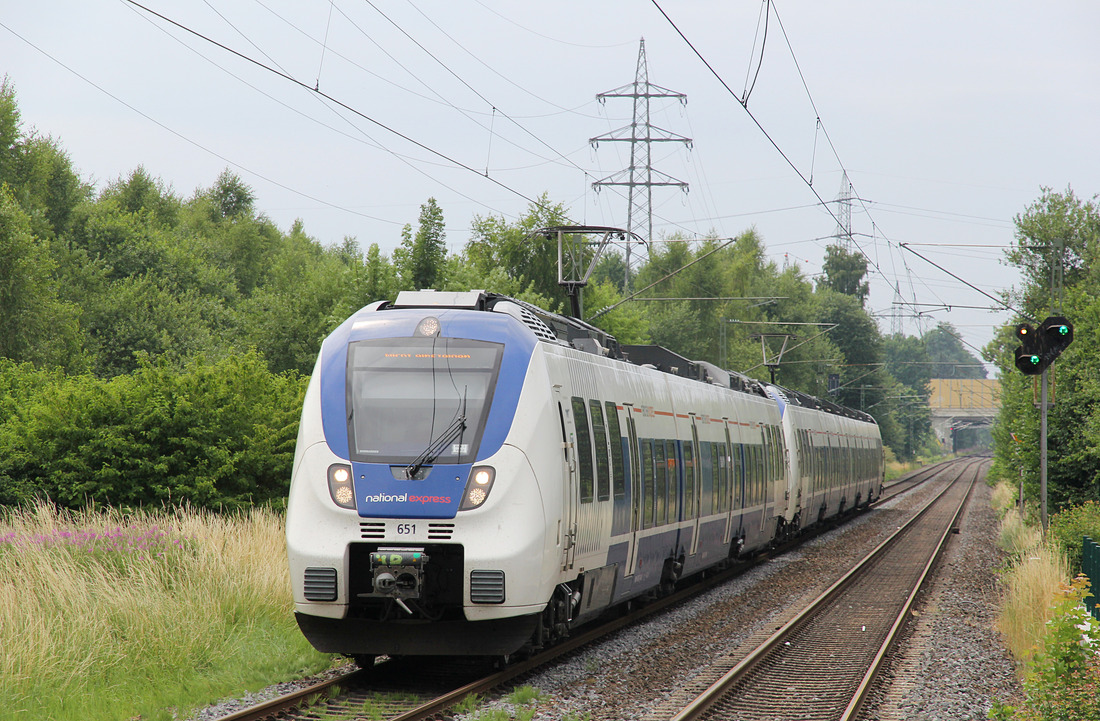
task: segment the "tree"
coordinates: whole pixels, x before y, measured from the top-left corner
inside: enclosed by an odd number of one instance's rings
[[[434,198],[429,198],[425,204],[421,205],[417,231],[414,236],[411,225],[403,226],[401,246],[394,251],[394,263],[400,274],[405,287],[416,290],[434,288],[444,280],[442,273],[446,256],[445,229],[443,214]]]
[[[515,223],[510,223],[500,216],[474,217],[471,226],[471,239],[463,250],[464,261],[480,274],[486,274],[495,268],[499,268],[541,297],[553,300],[552,306],[545,309],[553,311],[561,310],[565,295],[557,283],[557,237],[531,233],[540,228],[567,224],[568,215],[563,204],[551,204],[545,192],[537,202],[529,205],[525,214]]]
[[[0,84],[0,183],[5,182],[10,183],[15,180],[14,169],[15,160],[18,155],[18,145],[22,134],[21,125],[21,114],[16,100],[15,91],[6,74]]]
[[[1041,197],[1016,218],[1016,244],[1006,255],[1007,262],[1023,271],[1023,285],[1011,294],[1018,309],[1034,318],[1042,318],[1050,309],[1050,270],[1063,264],[1065,284],[1062,312],[1077,325],[1074,342],[1050,369],[1058,401],[1048,410],[1048,500],[1053,511],[1100,494],[1100,363],[1100,341],[1093,329],[1100,327],[1100,211],[1096,198],[1081,202],[1070,189],[1060,194],[1043,187]],[[984,352],[999,367],[1002,389],[1000,414],[993,430],[995,460],[992,472],[1008,478],[1023,478],[1027,498],[1033,501],[1039,497],[1040,477],[1039,461],[1040,415],[1034,404],[1034,380],[1019,373],[1014,367],[1015,325],[1023,317],[1003,326]]]
[[[869,284],[866,280],[867,266],[867,260],[862,253],[848,251],[842,245],[832,244],[827,247],[823,267],[824,277],[819,280],[819,285],[843,294],[856,297],[862,307],[869,293]]]
[[[14,88],[6,76],[0,84],[0,183],[8,183],[11,194],[30,218],[32,234],[46,240],[54,238],[67,228],[71,214],[76,206],[91,195],[91,189],[76,173],[68,156],[54,139],[33,132],[24,133],[21,126],[21,117],[16,100]]]
[[[889,335],[883,339],[884,358],[888,372],[901,383],[918,392],[926,399],[930,396],[929,382],[933,375],[933,365],[926,340],[932,334],[928,333],[924,339],[900,334]]]
[[[965,348],[958,332],[950,323],[942,322],[933,329],[926,333],[923,339],[929,360],[933,363],[930,374],[931,378],[953,378],[976,379],[985,378],[987,373],[982,362]]]
[[[845,364],[841,371],[842,388],[837,397],[842,404],[855,409],[865,410],[885,399],[888,394],[889,380],[884,368],[881,334],[874,320],[864,311],[857,298],[826,289],[819,289],[817,294],[821,309],[820,316],[822,321],[835,323],[836,327],[829,332],[829,338],[841,352]]]
[[[1052,278],[1052,268],[1062,267],[1064,274],[1064,283],[1068,286],[1074,285],[1084,278],[1090,268],[1087,262],[1100,236],[1100,212],[1096,198],[1086,201],[1079,200],[1069,186],[1062,194],[1043,186],[1040,198],[1028,206],[1025,212],[1015,217],[1014,245],[1006,254],[1006,262],[1019,268],[1025,275],[1021,301],[1030,308],[1042,307],[1049,294]]]
[[[649,330],[649,323],[644,310],[639,304],[625,303],[591,321],[592,324],[611,334],[622,344],[646,344],[650,343]],[[616,285],[610,280],[590,284],[584,289],[585,316],[590,316],[599,309],[612,306],[622,301],[622,296]]]
[[[59,299],[55,275],[56,265],[46,245],[32,233],[30,220],[14,199],[8,185],[0,182],[0,358],[44,364],[68,365],[77,353],[77,309]]]
[[[210,209],[215,220],[240,218],[242,216],[252,216],[254,207],[255,195],[251,188],[237,175],[226,168],[218,177],[213,187],[207,191],[207,196],[210,201]]]
[[[138,166],[126,179],[120,178],[108,185],[100,195],[100,200],[114,201],[123,212],[135,214],[143,211],[149,213],[158,226],[175,226],[178,222],[183,203],[181,199],[162,181],[151,176],[143,166]]]

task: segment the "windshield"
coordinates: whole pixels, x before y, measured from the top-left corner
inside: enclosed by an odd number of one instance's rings
[[[503,350],[503,344],[437,336],[428,338],[394,338],[350,343],[348,357],[348,388],[349,430],[352,458],[359,461],[398,464],[411,463],[421,458],[430,447],[446,439],[431,463],[460,463],[473,461],[488,412]]]

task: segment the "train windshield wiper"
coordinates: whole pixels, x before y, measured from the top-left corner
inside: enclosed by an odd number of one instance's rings
[[[423,466],[430,464],[435,461],[449,443],[462,434],[466,427],[466,414],[460,414],[424,451],[405,468],[406,479],[413,479]]]

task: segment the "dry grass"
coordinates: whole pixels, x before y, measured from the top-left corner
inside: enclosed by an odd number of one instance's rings
[[[1041,640],[1048,621],[1052,618],[1054,602],[1059,598],[1060,591],[1071,577],[1069,566],[1064,553],[1056,544],[1041,542],[1025,550],[1019,557],[1019,562],[1004,575],[1006,595],[997,626],[1004,636],[1009,650],[1018,661],[1025,662],[1031,657]],[[1014,513],[1006,516],[1006,520],[1018,516]]]
[[[231,517],[196,511],[122,513],[111,509],[63,513],[42,502],[30,508],[0,515],[0,694],[0,719],[56,718],[172,718],[168,706],[189,707],[247,687],[259,687],[274,677],[326,666],[330,660],[309,648],[293,623],[282,516],[265,508]]]
[[[998,516],[1003,519],[1011,510],[1016,509],[1019,492],[1017,486],[1001,481],[996,484],[992,491],[991,504]]]
[[[997,545],[1015,561],[1023,560],[1042,544],[1042,532],[1036,527],[1027,525],[1018,512],[1013,509],[1005,514],[1001,520],[1001,526]]]

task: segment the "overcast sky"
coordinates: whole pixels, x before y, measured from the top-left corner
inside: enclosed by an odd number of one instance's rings
[[[0,14],[0,70],[15,87],[25,127],[58,139],[81,174],[99,189],[141,165],[184,197],[212,184],[227,166],[252,186],[259,209],[285,230],[299,217],[308,233],[326,245],[350,236],[390,253],[429,196],[443,209],[451,251],[461,251],[475,215],[516,219],[542,194],[567,206],[575,223],[626,226],[626,189],[591,186],[629,166],[629,143],[588,141],[630,125],[633,101],[595,96],[633,82],[643,37],[650,82],[688,98],[651,100],[650,124],[693,142],[653,144],[652,167],[690,187],[653,189],[654,236],[733,236],[754,226],[777,264],[796,264],[813,276],[837,228],[837,219],[818,200],[835,201],[846,170],[854,196],[851,213],[854,241],[872,262],[871,308],[884,330],[919,334],[943,320],[956,326],[975,355],[1011,313],[990,311],[999,292],[1019,282],[1016,272],[1000,261],[1013,236],[1013,220],[1048,187],[1090,198],[1100,191],[1100,4],[1091,1],[911,2],[777,0],[766,15],[762,1],[504,2],[500,0],[143,0],[143,5],[256,61],[252,63],[122,0],[60,0],[18,3],[8,0]]]

